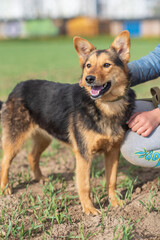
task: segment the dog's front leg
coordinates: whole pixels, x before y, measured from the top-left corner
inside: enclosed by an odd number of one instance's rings
[[[115,194],[116,187],[117,175],[117,171],[120,154],[120,146],[118,145],[110,150],[109,152],[105,152],[105,164],[106,178],[108,191],[109,201],[111,202],[111,206],[115,207],[115,206],[123,204],[122,203],[122,202],[117,200],[116,193]]]
[[[87,215],[91,214],[96,215],[100,213],[93,205],[91,200],[90,197],[90,172],[92,160],[85,160],[78,151],[75,153],[76,157],[76,181],[78,189],[78,192],[81,203],[83,210]]]

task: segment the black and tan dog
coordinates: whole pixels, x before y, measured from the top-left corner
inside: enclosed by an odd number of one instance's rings
[[[40,154],[45,150],[51,141],[53,136],[71,146],[76,156],[76,177],[79,196],[83,209],[86,214],[97,214],[98,210],[95,209],[90,198],[90,170],[93,157],[96,152],[103,152],[105,157],[105,165],[109,199],[114,207],[118,202],[115,195],[116,177],[120,151],[120,147],[124,134],[126,126],[126,121],[129,117],[133,109],[135,96],[132,90],[129,89],[129,77],[127,65],[130,54],[130,37],[128,31],[123,31],[114,41],[110,48],[106,50],[98,50],[90,43],[86,40],[79,37],[74,37],[74,45],[79,57],[80,63],[82,67],[82,76],[79,84],[63,84],[51,82],[43,80],[31,80],[19,83],[11,93],[5,103],[1,102],[2,108],[2,135],[3,157],[1,167],[1,188],[6,194],[10,194],[11,190],[8,184],[8,178],[9,168],[12,160],[20,149],[24,142],[28,137],[32,137],[34,143],[33,148],[28,158],[32,169],[37,180],[45,179],[41,172],[39,165]]]

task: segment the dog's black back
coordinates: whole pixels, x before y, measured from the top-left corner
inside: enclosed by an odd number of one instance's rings
[[[81,88],[78,84],[64,84],[58,83],[42,80],[27,80],[29,81],[22,82],[17,85],[9,96],[7,102],[13,101],[16,105],[20,101],[29,112],[34,122],[39,125],[39,127],[45,130],[50,134],[55,137],[65,142],[70,143],[69,136],[69,129],[70,121],[72,121],[74,128],[75,135],[80,135],[76,126],[77,124],[81,124],[85,126],[88,130],[92,129],[96,132],[103,134],[103,129],[99,126],[99,122],[102,121],[103,115],[96,105],[94,100],[91,99],[85,88]],[[123,120],[121,117],[119,120],[121,126],[126,127],[125,123],[131,114],[133,108],[134,94],[131,89],[127,94],[126,98],[129,103],[128,107],[124,113]],[[105,116],[104,121],[110,125],[111,128],[113,124],[113,131],[117,131],[116,128],[114,130],[114,125],[115,119],[118,119],[118,116],[110,117]]]

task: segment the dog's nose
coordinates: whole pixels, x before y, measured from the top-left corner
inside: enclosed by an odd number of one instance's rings
[[[87,77],[86,75],[86,82],[89,84],[93,83],[95,81],[96,77],[92,75],[88,75]]]

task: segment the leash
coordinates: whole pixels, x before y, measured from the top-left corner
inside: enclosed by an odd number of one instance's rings
[[[157,108],[157,106],[160,110],[160,88],[158,87],[152,87],[151,89],[150,87],[150,92],[152,96],[151,98],[135,99],[138,100],[145,101],[149,101],[153,103],[154,107]],[[114,102],[119,100],[123,98],[125,96],[120,96],[122,97],[119,97],[116,99],[112,101],[109,102]],[[130,83],[129,83],[126,89],[127,92],[130,87]]]
[[[158,87],[152,87],[150,90],[150,92],[152,96],[151,98],[136,99],[139,100],[144,101],[148,101],[152,102],[155,108],[158,108],[156,107],[160,108],[160,88]]]

